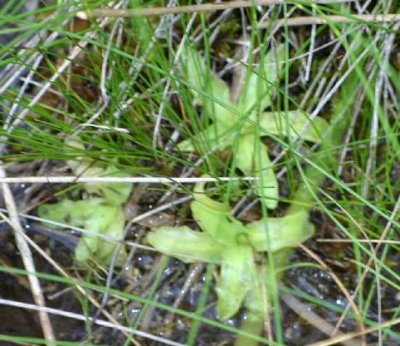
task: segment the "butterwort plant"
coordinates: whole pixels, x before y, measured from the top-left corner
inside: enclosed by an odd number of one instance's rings
[[[49,203],[43,205],[38,208],[38,215],[42,218],[69,225],[76,227],[80,227],[90,232],[82,234],[75,250],[75,260],[82,265],[90,259],[99,264],[108,264],[111,260],[117,241],[123,237],[125,224],[125,219],[123,211],[123,206],[129,197],[132,190],[132,184],[128,183],[106,183],[86,182],[82,184],[86,197],[80,200],[73,200],[66,197],[59,202],[53,204]],[[76,176],[90,177],[113,176],[120,176],[125,174],[111,164],[104,166],[94,163],[92,160],[79,157],[77,159],[68,161],[68,165],[72,170]],[[85,148],[77,138],[67,140],[67,145],[83,152]],[[120,264],[124,256],[124,251],[119,256]]]
[[[265,217],[246,225],[233,217],[228,203],[221,203],[206,196],[203,183],[198,183],[194,190],[194,200],[190,206],[193,217],[198,224],[199,230],[192,229],[186,226],[156,228],[147,235],[148,242],[159,251],[188,263],[199,262],[214,263],[219,265],[220,269],[216,284],[217,300],[217,310],[222,320],[230,318],[244,305],[253,319],[260,320],[269,307],[268,282],[268,275],[259,275],[261,269],[256,262],[256,258],[268,252],[277,259],[284,258],[282,263],[286,264],[287,250],[297,246],[313,235],[314,227],[308,220],[309,208],[289,208],[283,217]],[[200,149],[205,142],[209,147],[230,148],[237,168],[245,175],[258,176],[256,192],[268,209],[276,208],[279,196],[278,185],[266,147],[262,141],[263,136],[284,137],[294,140],[298,139],[318,143],[329,126],[328,122],[321,118],[313,118],[299,110],[287,112],[264,112],[266,108],[271,105],[273,98],[272,91],[279,79],[279,62],[282,58],[282,48],[278,47],[274,53],[268,52],[259,68],[255,70],[248,69],[246,81],[237,102],[233,101],[229,86],[209,69],[204,59],[196,50],[187,47],[183,50],[182,61],[184,77],[192,90],[196,102],[203,107],[204,113],[210,121],[203,131],[178,144],[178,149],[184,152],[191,152]]]
[[[314,226],[308,221],[308,211],[302,209],[279,218],[266,217],[246,225],[232,216],[229,205],[213,200],[206,195],[204,189],[204,183],[197,183],[194,190],[194,200],[190,206],[193,217],[199,226],[199,230],[192,229],[186,226],[174,227],[165,226],[153,230],[147,236],[147,241],[154,247],[161,252],[179,259],[187,263],[205,262],[219,264],[220,272],[216,285],[216,290],[218,298],[217,310],[221,319],[225,320],[235,315],[243,304],[252,316],[262,316],[265,310],[265,295],[263,291],[264,280],[258,273],[258,267],[255,260],[256,253],[261,254],[267,252],[278,253],[281,249],[296,247],[311,236],[314,231]]]
[[[279,46],[264,57],[259,67],[254,69],[248,68],[244,85],[241,89],[241,93],[236,102],[233,101],[230,89],[226,82],[212,72],[198,51],[186,45],[182,55],[182,67],[184,78],[191,89],[196,103],[203,106],[205,117],[211,121],[202,131],[178,144],[178,149],[185,152],[201,151],[201,147],[206,144],[208,148],[216,148],[220,150],[230,147],[236,167],[245,175],[255,176],[259,177],[256,188],[256,193],[263,201],[265,206],[270,209],[276,208],[279,196],[278,182],[273,170],[273,166],[270,160],[267,149],[262,140],[263,136],[282,137],[288,137],[292,140],[299,139],[315,142],[320,142],[321,136],[328,127],[328,123],[322,118],[311,119],[307,113],[297,110],[286,112],[264,112],[266,108],[272,105],[273,99],[273,91],[279,80],[279,72],[283,59],[283,46]]]

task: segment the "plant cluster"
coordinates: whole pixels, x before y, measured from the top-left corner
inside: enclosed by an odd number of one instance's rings
[[[43,218],[57,222],[83,228],[90,232],[82,234],[75,250],[75,259],[80,264],[86,263],[89,259],[95,261],[100,264],[107,264],[111,259],[116,246],[115,242],[120,240],[124,233],[125,219],[123,211],[123,206],[131,194],[132,188],[132,184],[128,183],[117,183],[107,184],[88,182],[83,184],[83,189],[87,195],[81,200],[73,200],[66,198],[58,203],[52,204],[45,204],[38,208],[38,215]],[[77,176],[89,177],[110,176],[122,176],[122,172],[111,165],[104,167],[95,163],[91,160],[85,160],[83,157],[68,161],[68,165]],[[76,149],[84,151],[84,147],[77,139],[69,139],[66,144]],[[124,256],[123,252],[119,258],[121,263]],[[97,235],[104,235],[107,239],[101,238]]]
[[[234,163],[243,174],[259,177],[254,190],[268,209],[276,209],[279,198],[279,186],[266,148],[261,137],[268,136],[274,138],[287,137],[293,140],[319,142],[330,125],[322,118],[311,119],[307,114],[299,110],[287,112],[265,112],[273,100],[273,86],[279,82],[279,63],[282,58],[282,47],[277,47],[275,54],[269,51],[258,70],[248,69],[246,81],[237,103],[232,100],[229,86],[211,71],[199,53],[188,47],[183,50],[182,65],[185,79],[192,90],[196,102],[203,107],[205,115],[212,121],[201,133],[179,143],[178,149],[184,152],[195,151],[198,146],[206,141],[210,146],[220,149],[231,148]],[[296,247],[312,235],[314,227],[308,220],[308,209],[298,209],[276,218],[266,216],[247,225],[232,217],[229,204],[216,201],[205,195],[204,184],[197,184],[194,190],[194,200],[191,204],[192,215],[202,231],[193,230],[186,226],[156,228],[148,234],[147,241],[159,251],[187,262],[198,262],[217,263],[221,268],[216,290],[218,297],[217,309],[222,320],[233,316],[244,303],[253,316],[261,316],[269,304],[264,292],[269,286],[265,275],[257,275],[261,269],[257,266],[255,258],[258,254],[267,252],[278,254],[282,249]],[[131,184],[107,184],[85,183],[83,187],[88,196],[82,200],[76,201],[65,199],[56,204],[40,206],[39,216],[60,222],[69,221],[73,226],[82,227],[93,232],[82,236],[75,251],[76,260],[81,264],[91,258],[105,264],[110,261],[115,245],[96,236],[96,232],[118,240],[122,237],[125,223],[122,207],[128,198],[132,188]],[[68,163],[76,175],[90,176],[121,175],[113,166],[102,167],[81,158]],[[84,150],[84,146],[75,140],[69,140],[70,146]]]
[[[260,280],[254,254],[268,251],[275,252],[288,247],[295,247],[310,237],[313,233],[314,227],[308,220],[308,213],[303,211],[277,218],[267,217],[245,225],[230,215],[231,211],[228,205],[218,202],[206,196],[203,183],[198,183],[194,190],[194,200],[191,204],[192,215],[203,232],[195,231],[186,226],[176,227],[160,227],[149,233],[147,237],[148,242],[162,253],[175,257],[187,263],[200,262],[217,263],[221,268],[216,290],[218,295],[217,311],[222,319],[227,319],[233,316],[239,309],[244,301],[252,315],[261,315],[265,310],[263,290],[269,284]]]
[[[283,60],[283,46],[279,46],[274,53],[272,49],[264,58],[258,69],[247,68],[246,79],[237,102],[233,101],[229,86],[212,72],[200,54],[195,50],[187,47],[183,50],[182,61],[185,78],[193,92],[196,101],[203,107],[206,117],[212,121],[203,131],[180,143],[177,148],[185,152],[194,151],[204,143],[209,147],[221,150],[228,147],[232,148],[234,165],[246,176],[257,176],[261,179],[257,182],[256,192],[268,209],[275,209],[278,203],[279,195],[278,182],[273,170],[273,165],[270,160],[267,148],[262,141],[262,137],[269,136],[273,138],[282,137],[289,137],[291,141],[298,139],[313,142],[319,142],[329,125],[324,119],[319,117],[311,119],[309,115],[299,110],[284,112],[265,112],[266,108],[271,106],[273,101],[273,91],[279,81],[279,70]]]

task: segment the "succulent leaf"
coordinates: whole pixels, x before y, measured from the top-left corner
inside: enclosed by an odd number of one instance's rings
[[[286,251],[290,247],[295,247],[307,239],[313,234],[314,226],[308,221],[308,209],[302,209],[280,218],[267,218],[245,225],[231,216],[229,207],[206,196],[204,189],[205,183],[198,183],[195,187],[194,201],[191,205],[192,213],[203,232],[196,232],[185,226],[181,227],[161,227],[149,233],[146,238],[150,244],[163,253],[190,263],[197,262],[208,262],[219,263],[221,267],[216,289],[218,297],[217,310],[222,319],[227,319],[236,314],[244,302],[250,313],[255,319],[261,317],[269,307],[268,302],[274,285],[257,275],[257,266],[254,260],[253,251],[264,252],[273,252],[273,256],[277,258],[275,263],[278,269],[283,265],[279,260],[280,254]],[[270,295],[264,295],[267,290]],[[269,275],[277,275],[275,272]]]
[[[121,239],[124,229],[125,219],[121,207],[107,204],[105,200],[100,198],[90,198],[86,200],[74,201],[67,199],[55,204],[46,204],[38,208],[38,215],[43,218],[77,227],[83,228],[92,233],[85,233],[81,235],[75,250],[75,257],[78,263],[83,263],[90,258],[102,264],[108,263],[115,248],[116,244],[112,241],[99,238],[96,234],[103,234],[116,240]]]
[[[311,119],[309,114],[296,110],[298,111],[280,112],[265,112],[261,114],[259,122],[260,127],[265,133],[265,134],[280,135],[294,139],[300,138],[307,141],[316,142],[320,142],[324,134],[329,129],[329,124],[325,119],[318,117],[312,120]]]
[[[108,204],[115,205],[121,205],[127,201],[131,193],[132,189],[132,183],[125,183],[121,182],[109,184],[105,183],[87,182],[89,183],[84,183],[84,187],[88,193],[100,195],[106,200]],[[89,170],[87,172],[84,176],[123,176],[122,172],[113,166],[110,165],[105,168],[100,168],[100,171],[97,167],[93,168],[93,171]]]
[[[225,246],[232,246],[236,244],[238,236],[246,233],[244,226],[237,220],[231,217],[229,205],[218,202],[205,195],[204,190],[204,183],[198,183],[195,188],[195,199],[191,204],[192,213],[194,218],[204,232],[208,234],[216,241]]]
[[[201,146],[212,149],[217,146],[219,150],[222,150],[232,143],[233,139],[233,136],[226,136],[230,134],[230,129],[225,124],[221,123],[212,124],[202,131],[196,134],[189,139],[185,140],[181,142],[177,145],[178,149],[183,152],[192,152],[196,150],[196,145]]]
[[[228,248],[222,253],[221,260],[221,264],[220,277],[218,281],[216,290],[218,297],[217,310],[222,320],[228,319],[238,312],[252,284],[252,279],[254,278],[255,266],[252,250],[250,246],[237,246]]]
[[[45,204],[38,208],[38,213],[41,217],[71,225],[77,227],[81,227],[93,234],[87,233],[82,234],[75,250],[75,259],[80,263],[84,263],[91,258],[102,264],[106,264],[110,261],[116,246],[116,242],[101,238],[96,234],[101,234],[119,241],[123,237],[125,221],[122,204],[126,202],[130,195],[132,190],[132,183],[107,183],[87,182],[82,184],[88,194],[100,196],[96,197],[90,196],[84,200],[76,201],[65,199],[58,203],[54,204]],[[75,175],[86,177],[117,176],[123,175],[123,173],[111,164],[104,167],[97,164],[92,160],[88,160],[78,156],[75,160],[68,161],[68,164],[73,171]],[[71,137],[66,140],[66,144],[77,150],[83,151],[86,149],[78,137]],[[125,253],[122,249],[118,263],[122,263]]]
[[[163,253],[180,259],[184,262],[190,263],[197,262],[216,262],[219,260],[223,247],[213,239],[206,233],[194,231],[185,225],[181,227],[161,227],[154,230],[147,235],[147,241],[158,250]]]
[[[57,222],[68,224],[77,227],[82,227],[86,221],[100,205],[104,203],[104,199],[100,198],[93,198],[88,200],[82,201],[72,201],[68,199],[65,199],[58,203],[54,204],[45,204],[39,207],[37,211],[38,215],[42,218],[51,220]]]
[[[273,85],[278,82],[279,74],[279,63],[283,58],[283,46],[279,46],[275,51],[271,50],[267,53],[263,60],[263,63],[260,67],[253,70],[249,68],[247,78],[245,84],[242,89],[242,93],[239,100],[239,113],[244,115],[250,112],[254,112],[263,111],[266,107],[271,106]],[[249,120],[253,121],[255,120],[254,116],[250,116]]]
[[[313,235],[314,231],[314,225],[309,221],[308,212],[305,210],[300,210],[295,213],[286,215],[282,217],[276,218],[267,217],[251,223],[246,226],[250,240],[250,242],[256,251],[269,251],[274,252],[281,249],[289,247],[296,247]]]
[[[245,175],[258,176],[261,178],[257,183],[257,193],[263,200],[267,208],[272,209],[276,208],[278,201],[279,192],[277,179],[273,171],[272,164],[267,153],[267,149],[256,135],[254,133],[245,135],[239,137],[238,150],[235,151],[235,157],[237,166]]]
[[[230,98],[230,90],[228,85],[221,79],[216,76],[207,66],[202,56],[197,51],[187,46],[183,48],[182,57],[182,63],[187,82],[193,90],[196,100],[199,103],[204,107],[207,115],[212,119],[219,122],[229,123],[236,118],[230,109],[234,108]]]

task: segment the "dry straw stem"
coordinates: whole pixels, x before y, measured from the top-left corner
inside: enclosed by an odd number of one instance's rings
[[[367,22],[392,23],[393,22],[400,21],[400,14],[359,14],[361,15],[342,16],[338,15],[318,16],[302,16],[291,18],[280,19],[272,21],[266,21],[259,24],[259,28],[265,28],[271,26],[277,27],[284,26],[294,26],[313,25],[317,25],[335,23],[354,23],[362,21]]]
[[[86,183],[90,182],[95,183],[136,183],[159,184],[174,183],[185,184],[215,182],[242,181],[253,181],[258,180],[258,177],[202,177],[198,178],[194,177],[90,177],[68,176],[59,176],[37,177],[32,176],[20,177],[6,177],[0,175],[0,183]]]
[[[44,310],[47,313],[68,318],[87,322],[89,321],[96,325],[120,331],[128,334],[131,334],[145,338],[158,342],[160,345],[185,346],[184,344],[172,341],[159,336],[148,333],[138,330],[134,330],[129,326],[124,326],[107,321],[106,320],[96,319],[77,313],[53,308],[45,307]],[[0,305],[4,305],[9,306],[35,311],[41,311],[43,310],[40,306],[23,302],[0,298]]]
[[[87,19],[91,17],[127,18],[137,16],[159,16],[171,14],[190,13],[209,12],[220,11],[228,9],[247,8],[257,6],[269,6],[283,4],[324,4],[346,2],[351,2],[355,0],[317,0],[312,2],[306,1],[299,1],[291,0],[293,1],[277,0],[255,0],[253,1],[239,0],[237,1],[232,1],[224,3],[217,3],[192,5],[169,7],[136,8],[134,9],[95,9],[87,12],[83,11],[77,12],[77,16],[82,19]]]
[[[293,295],[281,291],[280,295],[284,303],[289,307],[304,320],[308,322],[311,325],[313,325],[325,334],[331,336],[335,331],[335,327],[322,318],[311,309],[308,305],[303,303]],[[348,346],[356,346],[360,344],[354,340],[347,340],[343,341],[343,345]],[[342,338],[345,334],[337,331],[336,336],[341,336]]]
[[[10,219],[10,225],[14,228],[17,247],[21,255],[25,268],[28,273],[28,278],[35,303],[41,308],[39,311],[39,317],[43,333],[46,339],[46,345],[51,346],[56,345],[55,338],[50,319],[48,314],[45,310],[45,301],[38,278],[34,273],[36,272],[32,254],[28,244],[24,236],[24,230],[20,222],[16,205],[10,189],[7,183],[3,182],[2,181],[1,186],[6,207],[8,211]],[[5,178],[6,174],[3,167],[0,166],[0,178]]]
[[[380,329],[386,328],[390,328],[399,324],[400,324],[400,318],[396,318],[396,319],[385,322],[366,329],[364,331],[360,332],[353,332],[336,336],[326,340],[317,342],[315,343],[309,344],[306,346],[324,346],[337,345],[342,343],[348,340],[354,339],[354,338],[373,333]]]
[[[361,336],[361,340],[353,340],[353,346],[366,346],[365,337],[365,327],[362,319],[361,314],[353,298],[353,297],[343,283],[335,273],[318,255],[304,245],[298,246],[311,258],[316,262],[324,269],[329,273],[333,280],[342,292],[347,299],[349,305],[352,309],[355,315],[359,330],[357,333]],[[348,340],[347,338],[343,340]]]
[[[400,245],[400,241],[392,240],[371,239],[336,239],[333,238],[329,239],[316,239],[317,242],[324,243],[358,243],[377,244],[385,244]]]
[[[86,289],[82,287],[73,279],[69,275],[66,271],[62,268],[41,248],[37,244],[24,234],[23,237],[30,246],[35,250],[56,270],[64,277],[72,282],[74,287],[92,303],[98,309],[100,305],[91,295],[87,293]],[[31,215],[19,213],[20,216],[26,218],[38,221],[46,222],[52,224],[65,228],[72,229],[82,233],[88,233],[104,239],[108,241],[116,241],[110,237],[93,232],[88,231],[80,228],[65,224],[54,222],[36,217]],[[109,320],[108,324],[119,330],[136,346],[140,346],[141,345],[132,338],[132,330],[124,330],[128,328],[121,325],[108,311],[104,310],[103,315]],[[145,333],[139,334],[134,332],[133,334],[135,334],[152,339],[169,341],[165,339],[157,337],[154,339],[152,335]],[[47,307],[40,307],[38,305],[36,310],[51,313]],[[125,245],[135,246],[139,245],[130,242],[124,241]],[[143,246],[140,247],[153,252],[153,248]],[[0,300],[0,305],[7,305],[7,302]],[[19,306],[20,302],[15,302],[15,306]],[[67,315],[70,312],[64,311]],[[162,344],[168,344],[166,341]],[[159,209],[156,208],[152,210]]]

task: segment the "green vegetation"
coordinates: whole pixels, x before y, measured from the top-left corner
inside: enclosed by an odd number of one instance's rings
[[[258,183],[258,196],[262,198],[266,206],[271,209],[276,208],[279,196],[278,183],[273,171],[270,159],[260,137],[268,135],[280,135],[284,133],[293,140],[299,137],[305,140],[318,142],[328,125],[323,119],[317,118],[315,122],[311,121],[308,116],[300,111],[281,113],[263,111],[272,104],[273,87],[278,82],[279,70],[279,61],[282,61],[283,45],[277,48],[276,57],[271,51],[263,60],[263,64],[259,71],[253,71],[249,68],[241,94],[236,105],[233,101],[228,85],[206,68],[206,65],[197,51],[186,48],[182,56],[185,74],[199,104],[203,106],[206,115],[213,120],[213,124],[189,140],[181,142],[177,148],[183,151],[194,151],[193,142],[199,145],[204,143],[210,148],[217,148],[222,150],[229,146],[233,147],[234,164],[247,176],[254,176],[259,175],[260,179]],[[301,131],[306,128],[304,135]]]
[[[259,316],[269,309],[264,307],[264,300],[262,286],[266,284],[259,280],[257,267],[254,260],[253,251],[262,252],[268,251],[275,252],[287,247],[294,247],[310,237],[313,232],[313,226],[309,223],[307,213],[301,212],[280,218],[266,218],[256,221],[245,226],[230,215],[229,207],[205,196],[203,184],[199,184],[195,189],[195,200],[191,205],[192,215],[204,232],[196,232],[186,226],[178,227],[163,227],[159,228],[147,236],[149,243],[162,252],[180,259],[186,262],[202,262],[219,263],[221,267],[220,276],[216,289],[219,298],[218,300],[217,309],[222,319],[228,319],[237,313],[244,299],[251,315]]]
[[[21,2],[12,0],[0,8],[0,42],[0,147],[3,166],[8,176],[19,177],[21,184],[10,184],[29,242],[47,304],[70,315],[51,319],[58,343],[121,345],[135,343],[179,344],[304,345],[341,335],[332,333],[336,325],[340,333],[359,332],[361,337],[348,340],[349,344],[395,345],[400,339],[398,328],[400,280],[399,253],[400,130],[399,25],[395,22],[381,23],[363,15],[399,12],[399,4],[392,1],[318,4],[313,0],[242,9],[145,17],[77,19],[76,12],[111,6],[109,1],[43,1],[38,8],[23,13]],[[32,300],[16,243],[12,236],[13,220],[7,206],[1,210],[0,251],[0,306]],[[26,176],[70,176],[85,177],[170,177],[170,183],[129,183],[25,184]],[[22,328],[24,323],[34,330],[22,307],[13,307],[15,331],[8,335],[6,321],[0,322],[0,341],[50,345],[42,336],[41,324],[31,333]],[[276,28],[276,20],[303,16],[328,18],[328,24],[292,26],[289,22]],[[168,6],[167,3],[128,1],[113,4],[125,8]],[[213,183],[176,184],[176,178],[217,178]],[[72,237],[77,245],[73,252],[63,245],[62,236]],[[289,295],[301,301],[296,310],[285,297]],[[343,23],[331,14],[353,19],[352,23]],[[315,317],[329,324],[330,332]]]
[[[94,234],[85,234],[81,236],[75,251],[75,257],[78,263],[82,264],[86,263],[90,259],[101,264],[108,264],[111,260],[115,245],[98,237],[96,233],[105,235],[113,239],[121,239],[124,233],[125,219],[123,211],[123,204],[127,202],[132,190],[132,184],[126,183],[101,184],[93,182],[83,183],[83,188],[90,196],[82,200],[76,201],[65,199],[56,204],[46,204],[41,206],[38,210],[38,215],[42,218],[65,224],[69,224],[75,227],[82,227],[87,230],[91,230]],[[102,167],[93,163],[93,162],[82,157],[75,161],[69,161],[68,164],[76,176],[90,177],[113,176],[120,176],[124,174],[112,166]],[[84,151],[85,149],[81,143],[71,139],[67,142],[71,146]],[[121,253],[119,262],[122,263],[124,258],[123,253]],[[98,197],[92,197],[94,195]]]

